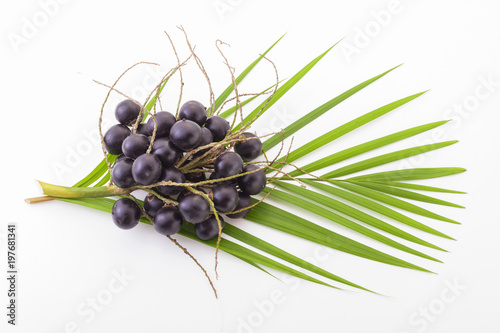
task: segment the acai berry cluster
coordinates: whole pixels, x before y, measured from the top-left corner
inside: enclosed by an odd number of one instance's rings
[[[119,123],[111,127],[104,135],[104,146],[109,154],[118,155],[111,169],[111,179],[113,184],[120,188],[133,190],[144,190],[148,192],[142,206],[131,194],[116,201],[112,210],[113,222],[122,229],[130,229],[137,225],[141,217],[145,214],[151,220],[156,231],[167,236],[177,233],[181,228],[184,221],[194,224],[197,236],[203,240],[215,238],[219,233],[219,225],[224,228],[224,220],[220,213],[230,218],[240,218],[246,216],[252,205],[251,195],[259,194],[266,186],[266,177],[264,171],[251,161],[262,153],[262,143],[256,135],[249,132],[231,133],[229,121],[217,115],[207,116],[207,109],[198,101],[188,101],[180,107],[177,117],[166,111],[155,112],[147,119],[143,119],[144,110],[140,104],[128,98],[118,104],[115,111],[115,116]]]

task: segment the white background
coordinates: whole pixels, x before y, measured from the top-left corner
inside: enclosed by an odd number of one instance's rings
[[[9,332],[233,332],[382,332],[386,333],[499,331],[499,246],[498,184],[499,174],[500,30],[498,1],[290,1],[245,1],[241,0],[193,1],[39,1],[30,0],[13,2],[2,1],[0,12],[2,59],[0,63],[3,124],[1,133],[2,163],[1,267],[5,273],[5,234],[7,222],[17,223],[19,247],[18,326],[6,325],[6,279],[0,283],[1,325]],[[464,210],[430,205],[423,206],[462,222],[461,226],[419,218],[423,222],[456,237],[456,242],[412,232],[451,251],[446,253],[414,247],[444,260],[444,264],[427,262],[382,246],[312,215],[301,214],[353,238],[433,270],[436,274],[421,273],[371,262],[337,252],[328,252],[311,244],[241,220],[237,225],[302,257],[316,259],[322,267],[387,296],[337,290],[294,279],[277,280],[224,253],[220,255],[219,280],[215,283],[220,297],[216,301],[201,271],[177,248],[144,224],[128,232],[115,228],[108,214],[59,202],[29,205],[22,199],[41,194],[35,179],[69,186],[84,176],[102,158],[100,147],[89,142],[88,134],[96,129],[99,110],[107,90],[92,82],[92,78],[109,84],[129,66],[138,61],[160,62],[163,72],[176,64],[163,30],[169,31],[183,59],[189,54],[177,25],[184,25],[210,76],[216,95],[229,84],[228,74],[214,45],[217,38],[232,45],[224,51],[239,72],[284,33],[288,34],[268,56],[274,61],[282,78],[289,78],[314,57],[345,36],[343,42],[336,47],[255,126],[263,131],[276,130],[349,88],[403,62],[403,66],[345,102],[295,136],[296,147],[332,127],[407,95],[430,89],[424,96],[328,146],[297,164],[388,133],[437,120],[455,119],[441,129],[440,140],[461,140],[456,145],[411,161],[410,167],[461,166],[469,169],[467,173],[426,183],[466,191],[468,195],[439,195],[468,207]],[[119,88],[130,94],[141,94],[141,89],[150,88],[159,70],[143,66],[132,72]],[[197,99],[208,105],[208,89],[203,77],[193,63],[186,69],[185,99]],[[272,67],[264,62],[241,86],[241,91],[254,92],[273,83]],[[213,251],[195,242],[178,237],[213,275]],[[437,140],[430,132],[373,153],[378,154]],[[171,110],[177,101],[177,77],[166,89],[164,107]],[[112,295],[98,311],[91,311],[87,301]],[[113,279],[121,271],[132,278],[121,284]],[[113,104],[108,105],[105,118],[113,122]],[[389,170],[404,166],[398,162],[379,169]],[[111,295],[109,284],[121,290]]]

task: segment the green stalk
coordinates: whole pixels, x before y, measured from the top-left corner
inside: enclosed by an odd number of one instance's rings
[[[38,181],[42,189],[44,194],[50,197],[59,198],[92,198],[114,196],[121,195],[129,193],[130,189],[124,189],[120,188],[115,185],[104,186],[98,187],[70,187],[60,186]]]

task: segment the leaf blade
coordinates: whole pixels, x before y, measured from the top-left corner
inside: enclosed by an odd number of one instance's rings
[[[306,172],[310,173],[312,172],[332,165],[367,152],[416,135],[443,125],[449,121],[440,121],[415,127],[401,131],[376,139],[351,147],[317,160],[291,172],[289,176],[294,177],[304,174]]]
[[[389,255],[325,228],[315,224],[307,220],[276,207],[265,203],[261,203],[251,209],[246,218],[247,219],[256,223],[270,227],[313,242],[322,245],[353,255],[370,260],[391,265],[422,271],[429,272],[426,268],[422,268]]]
[[[278,161],[283,161],[292,162],[325,145],[370,122],[386,114],[424,94],[426,92],[422,92],[401,99],[383,106],[363,115],[340,126],[322,135],[289,153],[288,156],[284,156],[278,159]]]
[[[282,97],[286,93],[299,81],[326,55],[331,49],[339,43],[339,41],[324,52],[310,62],[305,66],[298,72],[288,80],[280,87],[279,87],[271,98],[264,101],[255,109],[248,115],[243,119],[243,124],[245,124],[257,117],[261,116],[264,113]],[[233,133],[241,128],[242,124],[240,123],[233,128]]]
[[[363,175],[346,179],[352,181],[379,181],[383,182],[388,181],[396,181],[419,180],[436,178],[448,176],[457,174],[462,173],[466,171],[466,169],[454,167],[440,167],[436,168],[412,168],[399,170],[395,170]]]
[[[266,140],[263,144],[263,150],[268,151],[277,144],[299,130],[306,125],[319,117],[348,98],[392,71],[402,65],[399,65],[388,70],[383,73],[363,82],[352,88],[346,91],[305,115],[284,129],[284,133],[275,135]]]
[[[447,235],[398,212],[375,201],[361,195],[332,186],[334,184],[324,184],[320,182],[308,180],[303,180],[303,182],[320,190],[349,201],[353,203],[385,216],[419,230],[441,237],[453,240],[453,238]]]
[[[348,175],[378,166],[382,165],[431,151],[450,146],[458,142],[459,141],[454,140],[452,141],[448,141],[424,145],[401,150],[385,154],[354,163],[329,172],[320,177],[324,179],[329,179]]]
[[[352,182],[351,182],[374,190],[385,193],[404,198],[418,201],[447,206],[458,208],[464,208],[466,207],[456,204],[450,202],[425,195],[410,191],[388,186],[383,184],[367,182]]]
[[[396,207],[422,216],[442,221],[457,224],[461,224],[456,221],[443,216],[432,212],[428,210],[405,201],[361,186],[345,181],[327,180],[331,183],[347,189],[354,192],[359,194],[384,203],[388,205]]]
[[[391,234],[409,241],[441,251],[446,251],[441,248],[410,234],[383,221],[375,217],[365,213],[332,198],[310,190],[294,185],[283,182],[275,182],[278,186],[298,195],[330,208],[358,220]],[[440,261],[439,260],[414,250],[407,247],[404,247],[403,251],[428,259],[436,261]]]
[[[251,71],[267,54],[285,35],[284,33],[279,39],[275,42],[260,56],[247,67],[243,71],[235,80],[236,84],[239,84]],[[218,110],[223,103],[230,95],[234,90],[233,82],[218,96],[214,103],[214,110]],[[211,108],[207,108],[207,112],[208,110]]]

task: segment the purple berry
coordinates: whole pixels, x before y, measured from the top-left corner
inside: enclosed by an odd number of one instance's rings
[[[104,136],[104,143],[106,151],[110,154],[117,155],[122,154],[122,146],[123,142],[131,133],[130,129],[126,126],[121,124],[117,124],[108,129]]]
[[[153,116],[156,120],[157,131],[156,132],[155,138],[165,137],[169,137],[170,130],[176,121],[175,116],[170,113],[166,111],[161,111],[156,113],[157,114]],[[148,131],[152,134],[155,127],[155,122],[152,116],[147,122],[147,127]]]
[[[190,120],[198,124],[200,127],[204,125],[207,119],[206,109],[200,102],[194,101],[188,101],[182,105],[179,111],[178,119],[183,119]]]
[[[138,184],[143,185],[150,185],[156,182],[160,175],[162,170],[162,166],[160,161],[155,155],[149,154],[143,154],[136,159],[133,164],[132,169],[132,174],[134,179]]]
[[[133,200],[129,198],[121,198],[114,203],[112,210],[112,218],[114,222],[119,228],[127,230],[132,228],[136,226],[140,220],[141,214],[141,210],[137,203]]]
[[[115,116],[118,121],[123,125],[132,126],[136,121],[138,117],[141,112],[141,107],[139,103],[130,99],[126,99],[119,103],[116,107],[115,112]],[[140,122],[143,118],[142,114],[139,120]]]

